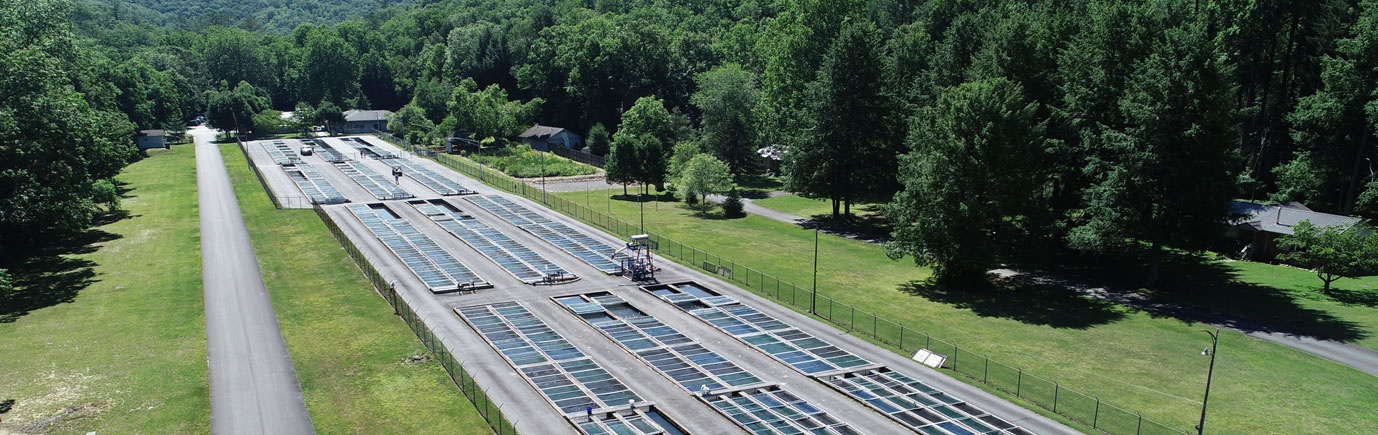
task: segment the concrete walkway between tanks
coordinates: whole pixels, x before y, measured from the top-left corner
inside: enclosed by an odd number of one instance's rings
[[[203,280],[211,413],[211,433],[218,434],[308,434],[314,431],[292,363],[279,329],[224,162],[217,145],[213,143],[215,131],[199,126],[187,132],[195,137]]]

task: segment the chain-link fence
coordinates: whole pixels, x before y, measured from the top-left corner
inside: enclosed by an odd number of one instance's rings
[[[1063,387],[1059,384],[962,348],[958,344],[937,338],[824,295],[816,294],[808,287],[801,287],[756,269],[674,240],[561,197],[545,194],[539,189],[465,159],[440,153],[435,160],[460,172],[504,190],[521,195],[555,210],[624,238],[639,234],[649,235],[653,249],[660,255],[719,276],[755,293],[767,296],[802,311],[808,311],[855,334],[871,338],[907,355],[925,349],[949,356],[943,367],[1098,430],[1114,434],[1180,434],[1189,433],[1102,401],[1097,397]]]
[[[322,208],[316,205],[315,210],[332,234],[341,244],[352,259],[364,273],[376,290],[392,307],[395,313],[402,318],[427,348],[433,353],[457,386],[473,404],[495,433],[499,435],[516,434],[515,424],[504,415],[501,404],[495,402],[483,388],[477,385],[472,377],[463,366],[463,361],[455,359],[454,348],[441,337],[431,331],[428,319],[411,309],[409,302],[367,260],[363,254]]]
[[[552,144],[549,149],[551,153],[580,163],[601,168],[605,168],[605,161],[604,157],[590,154],[579,151],[571,150],[557,144]]]

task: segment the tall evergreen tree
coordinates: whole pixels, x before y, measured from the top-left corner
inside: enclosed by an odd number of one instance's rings
[[[1312,207],[1344,214],[1352,212],[1357,201],[1370,179],[1366,162],[1374,156],[1375,128],[1378,124],[1378,1],[1366,0],[1360,3],[1361,12],[1350,37],[1337,41],[1337,55],[1323,58],[1322,88],[1315,93],[1301,98],[1287,119],[1291,126],[1291,138],[1295,143],[1297,151],[1292,160],[1275,168],[1272,172],[1276,177],[1277,189],[1271,198],[1275,200],[1302,200]]]
[[[801,132],[787,154],[785,164],[786,188],[807,197],[831,199],[834,217],[849,211],[851,203],[861,198],[886,196],[895,190],[896,157],[901,143],[893,117],[895,106],[889,90],[879,31],[870,23],[849,21],[828,51],[817,79],[810,87],[808,107],[802,121],[809,127]]]
[[[588,131],[587,140],[588,150],[591,154],[599,156],[606,156],[610,151],[610,136],[606,128],[601,123],[597,123]]]
[[[1070,243],[1077,248],[1100,251],[1125,247],[1128,240],[1140,240],[1150,245],[1147,285],[1156,284],[1164,246],[1198,249],[1213,240],[1228,213],[1230,200],[1234,198],[1237,151],[1233,141],[1237,126],[1233,115],[1231,87],[1215,46],[1200,24],[1188,24],[1168,30],[1153,46],[1151,55],[1139,62],[1119,105],[1126,128],[1105,131],[1100,141],[1104,149],[1092,156],[1088,170],[1095,184],[1085,191],[1086,221],[1069,233]]]
[[[944,281],[964,281],[981,278],[996,255],[996,242],[1009,242],[1028,228],[1021,228],[1029,216],[1047,210],[1042,200],[1045,181],[1043,159],[1044,123],[1036,120],[1037,103],[1028,103],[1019,84],[1003,78],[995,78],[961,85],[944,93],[935,106],[924,110],[914,119],[908,142],[911,152],[901,157],[899,178],[904,187],[885,208],[885,214],[894,224],[894,241],[887,245],[888,255],[895,259],[908,254],[919,264],[933,266],[937,279]]]

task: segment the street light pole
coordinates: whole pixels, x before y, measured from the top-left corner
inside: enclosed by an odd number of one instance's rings
[[[817,291],[817,274],[819,233],[817,225],[815,221],[815,242],[812,285],[810,313],[817,315],[816,305]]]
[[[1198,435],[1202,435],[1204,430],[1204,426],[1211,382],[1213,375],[1213,368],[1215,360],[1219,334],[1219,327],[1213,332],[1206,330],[1200,330],[1211,336],[1212,340],[1212,347],[1207,351],[1203,351],[1203,354],[1208,353],[1211,358],[1208,371],[1208,375],[1205,393],[1203,400],[1199,424],[1196,427]]]

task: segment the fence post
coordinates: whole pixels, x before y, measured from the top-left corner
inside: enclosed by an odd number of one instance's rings
[[[1093,429],[1096,429],[1098,424],[1098,417],[1100,405],[1100,400],[1097,396],[1096,400],[1096,404],[1095,411],[1093,417]]]
[[[989,356],[985,356],[985,363],[983,371],[983,378],[982,382],[988,384],[988,376],[989,360]]]
[[[958,351],[959,351],[958,346],[954,343],[954,350],[953,355],[951,359],[952,361],[952,367],[955,373],[957,371]]]
[[[1060,384],[1055,380],[1055,391],[1053,407],[1052,412],[1057,413],[1058,400],[1060,389]]]
[[[1136,435],[1141,433],[1142,423],[1143,418],[1141,413],[1139,413],[1138,416],[1138,421],[1136,429]]]
[[[1016,391],[1016,397],[1020,397],[1020,395],[1022,388],[1022,368],[1018,368],[1018,373]]]
[[[931,349],[931,336],[927,333],[925,333],[925,349]]]
[[[906,328],[904,325],[900,325],[900,332],[899,347],[901,351],[904,351],[904,333]]]

